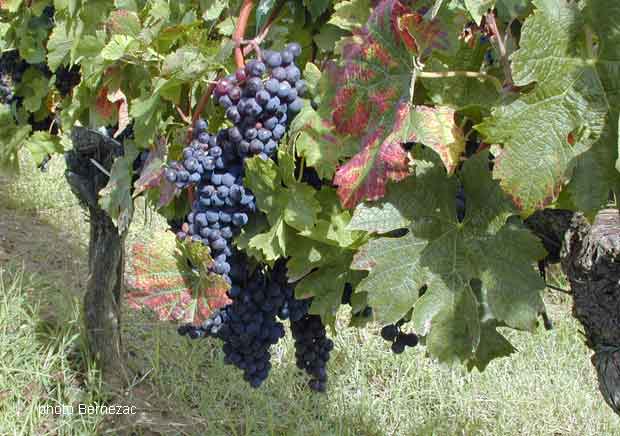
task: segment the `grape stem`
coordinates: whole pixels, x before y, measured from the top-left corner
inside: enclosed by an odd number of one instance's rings
[[[429,79],[438,78],[463,77],[477,78],[485,80],[489,80],[493,82],[496,87],[500,90],[503,88],[501,81],[496,77],[492,75],[483,72],[461,71],[430,72],[419,71],[416,77]]]
[[[246,42],[248,44],[243,50],[243,55],[246,56],[253,50],[256,50],[259,54],[258,48],[267,36],[272,26],[277,20],[279,17],[279,13],[282,9],[284,1],[280,0],[273,8],[271,13],[265,24],[257,36],[253,39]]]
[[[244,38],[249,18],[253,8],[254,4],[254,0],[244,0],[244,1],[241,7],[239,16],[235,30],[232,39],[236,42],[235,55],[235,61],[238,68],[243,68],[245,64],[243,51],[241,47],[241,42]]]
[[[191,125],[193,124],[192,120],[189,116],[185,114],[181,108],[177,105],[175,106],[178,113],[181,118],[186,124]]]
[[[500,32],[496,21],[494,12],[490,11],[485,17],[485,22],[493,37],[492,40],[496,41],[506,79],[506,86],[511,90],[514,84],[510,64],[508,57],[506,47],[504,41]]]

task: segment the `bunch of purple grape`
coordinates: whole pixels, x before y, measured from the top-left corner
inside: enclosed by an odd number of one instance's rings
[[[261,60],[252,60],[232,75],[219,81],[216,86],[214,96],[226,112],[226,116],[233,126],[220,130],[216,135],[209,134],[205,120],[196,122],[193,141],[183,151],[181,160],[170,163],[165,172],[166,179],[180,189],[193,187],[196,194],[189,214],[177,234],[180,239],[188,239],[208,245],[214,259],[213,272],[223,275],[231,285],[228,295],[232,303],[216,311],[200,326],[186,325],[179,327],[179,333],[194,339],[204,337],[216,337],[224,341],[225,362],[243,370],[245,379],[254,387],[259,387],[267,377],[271,367],[269,348],[285,335],[283,325],[277,319],[290,319],[295,328],[297,344],[301,347],[304,367],[313,377],[310,386],[314,390],[325,391],[325,365],[333,344],[325,336],[325,329],[318,316],[307,316],[311,300],[297,300],[294,295],[294,287],[289,284],[284,260],[279,261],[270,269],[259,269],[249,274],[247,257],[232,245],[232,241],[256,210],[256,201],[251,192],[243,186],[244,160],[254,156],[264,159],[275,158],[277,148],[294,116],[302,110],[302,99],[307,87],[294,61],[302,53],[299,44],[291,43],[282,52],[264,51]],[[307,325],[312,337],[298,335]],[[317,352],[316,358],[312,361],[312,350]]]
[[[295,341],[296,355],[296,363],[298,368],[306,371],[311,377],[309,383],[309,387],[313,390],[320,392],[326,391],[327,375],[326,366],[330,357],[330,353],[334,346],[333,342],[326,336],[326,330],[319,315],[309,315],[307,314],[297,321],[291,321],[291,330]]]
[[[181,240],[189,238],[193,241],[202,243],[210,248],[211,254],[215,261],[213,271],[224,276],[231,284],[229,274],[232,268],[229,259],[232,254],[231,240],[240,233],[241,228],[247,224],[250,214],[256,211],[255,199],[251,192],[243,187],[243,160],[235,154],[226,130],[222,130],[217,136],[207,133],[207,123],[200,119],[196,124],[194,139],[183,151],[183,161],[171,163],[165,172],[166,179],[180,188],[195,186],[197,194],[191,206],[191,211],[177,235]]]
[[[228,137],[240,157],[259,155],[264,158],[273,157],[279,143],[286,132],[290,120],[301,111],[303,104],[301,97],[305,95],[307,88],[305,81],[301,79],[301,72],[294,61],[301,53],[301,46],[297,43],[290,43],[282,52],[270,51],[263,51],[263,60],[250,60],[244,68],[238,69],[235,74],[219,81],[215,89],[215,97],[220,105],[226,110],[226,118],[235,125],[228,129]]]
[[[414,333],[405,333],[400,330],[401,326],[405,323],[405,319],[401,319],[395,324],[390,324],[383,327],[381,331],[381,335],[383,339],[391,343],[391,349],[395,354],[399,354],[403,353],[406,347],[414,347],[418,344],[419,340],[418,336]]]

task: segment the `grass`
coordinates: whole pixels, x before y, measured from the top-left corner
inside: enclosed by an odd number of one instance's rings
[[[39,306],[35,294],[52,293],[56,290],[35,276],[25,273],[19,268],[10,265],[0,268],[0,435],[24,435],[57,434],[62,435],[93,434],[100,416],[71,413],[67,407],[64,413],[54,413],[56,405],[89,404],[99,402],[97,372],[87,368],[79,334],[77,309],[71,319],[65,319],[62,326],[50,324],[40,318]]]
[[[2,263],[0,295],[0,434],[116,434],[287,435],[551,435],[620,435],[620,419],[609,409],[598,392],[595,375],[577,323],[570,314],[570,297],[556,294],[545,297],[555,328],[551,331],[538,330],[534,335],[511,331],[506,333],[519,351],[510,358],[494,361],[485,372],[466,373],[461,367],[442,367],[425,356],[423,347],[393,356],[374,324],[362,330],[345,328],[349,314],[344,310],[338,320],[340,327],[329,368],[329,387],[326,396],[308,392],[294,365],[294,348],[289,336],[272,349],[273,369],[265,385],[257,390],[250,389],[236,369],[224,365],[219,344],[210,340],[193,342],[176,334],[174,326],[157,321],[151,313],[124,310],[124,338],[131,367],[137,375],[132,386],[116,398],[103,399],[98,387],[97,373],[89,367],[79,336],[77,304],[86,273],[85,250],[88,234],[81,212],[62,180],[63,162],[54,159],[49,174],[40,175],[27,160],[23,177],[7,187],[0,184],[0,222],[9,221],[8,231],[38,232],[36,238],[7,248],[3,243],[12,236],[0,234],[0,256],[18,250],[21,264]],[[103,402],[136,406],[139,413],[126,420],[100,415],[48,417],[35,413],[38,405],[53,401],[63,404]],[[162,221],[138,208],[138,216],[129,241],[156,238],[163,228]],[[57,260],[52,268],[40,258]],[[566,287],[557,273],[555,284]]]

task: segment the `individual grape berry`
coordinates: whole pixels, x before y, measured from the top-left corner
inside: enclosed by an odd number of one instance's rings
[[[286,72],[285,68],[281,67],[277,67],[279,68],[274,68],[271,72],[271,77],[280,82],[286,80]]]
[[[393,342],[391,346],[391,348],[392,352],[396,354],[400,354],[404,352],[405,348],[405,344],[401,341],[400,341],[396,340],[398,341]]]
[[[200,134],[201,133],[206,132],[208,128],[208,122],[205,120],[201,118],[200,118],[196,121],[195,126],[195,131]]]
[[[403,343],[407,346],[411,347],[415,347],[419,342],[419,339],[417,335],[413,333],[408,333],[410,334],[401,334],[400,338]]]
[[[269,68],[276,68],[282,65],[282,58],[279,52],[268,52],[268,53],[264,55],[264,58],[265,62]]]
[[[299,57],[301,55],[302,49],[300,44],[295,42],[293,42],[286,45],[286,50],[292,54],[295,58]]]
[[[394,341],[398,335],[399,334],[399,330],[394,324],[390,324],[383,327],[381,331],[381,336],[384,340],[389,341]]]
[[[294,61],[294,57],[291,51],[287,50],[281,51],[282,65],[286,66],[290,64]]]
[[[252,60],[246,64],[246,72],[249,76],[256,77],[262,77],[266,70],[266,67],[264,63],[260,61],[254,60]]]
[[[243,82],[245,81],[247,77],[247,73],[245,69],[241,68],[237,70],[236,69],[235,76],[237,81],[239,82]]]
[[[241,121],[241,116],[239,112],[235,106],[230,106],[226,111],[226,117],[232,122],[236,124],[237,123]]]
[[[300,80],[301,74],[301,73],[298,67],[294,65],[290,65],[285,68],[286,75],[286,79],[289,83],[294,84],[299,80]]]
[[[288,107],[289,111],[293,114],[296,114],[300,112],[303,108],[303,100],[299,98],[296,98]]]

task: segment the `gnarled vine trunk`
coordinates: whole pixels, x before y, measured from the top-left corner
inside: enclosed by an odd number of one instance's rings
[[[573,295],[573,314],[583,325],[587,339],[587,344],[594,352],[592,361],[597,370],[600,390],[605,400],[616,413],[620,414],[620,213],[614,209],[607,209],[600,212],[591,226],[582,215],[576,214],[571,221],[564,238],[564,245],[562,251],[562,266],[570,281]]]
[[[560,263],[571,285],[571,292],[573,296],[573,314],[584,327],[587,346],[594,351],[592,362],[596,369],[599,382],[599,388],[605,400],[616,413],[620,415],[620,215],[617,209],[606,209],[599,212],[591,225],[582,214],[561,210],[546,210],[535,213],[526,222],[529,228],[540,237],[549,254],[548,263]]]
[[[128,380],[121,337],[121,301],[124,272],[124,251],[125,233],[121,234],[111,218],[99,205],[98,200],[99,192],[107,185],[109,178],[105,173],[110,171],[114,157],[114,147],[119,143],[87,129],[76,127],[72,133],[73,150],[66,153],[67,168],[65,176],[74,194],[88,213],[90,225],[89,260],[89,275],[83,300],[83,316],[89,350],[102,373],[103,380],[111,387],[118,387],[126,384]]]

